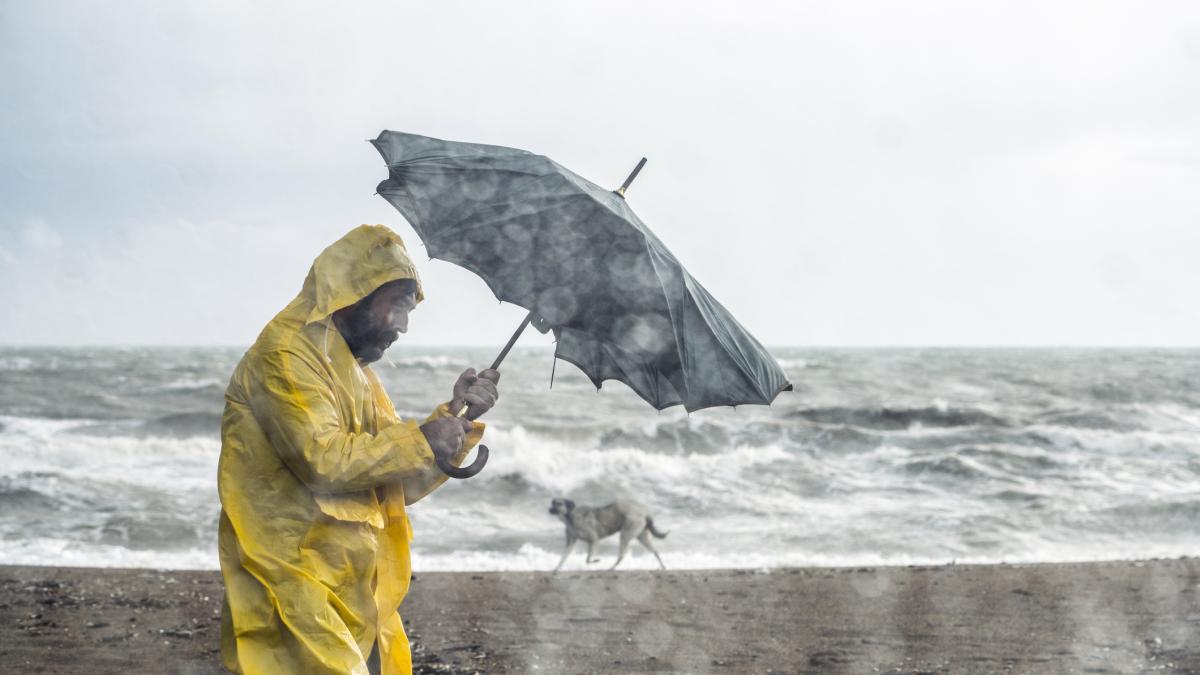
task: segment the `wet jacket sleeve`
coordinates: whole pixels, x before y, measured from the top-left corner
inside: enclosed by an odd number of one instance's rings
[[[247,382],[249,403],[256,420],[289,469],[316,493],[334,493],[364,490],[436,469],[432,450],[415,422],[393,424],[374,434],[348,432],[339,415],[331,383],[302,357],[286,350],[263,355],[260,371]]]
[[[448,478],[435,464],[428,470],[412,473],[405,476],[402,481],[406,505],[410,505],[427,495],[445,482]],[[465,437],[463,448],[450,462],[455,466],[460,466],[466,459],[471,449],[481,441],[486,424],[476,421],[472,421],[473,429]],[[442,403],[422,424],[443,417],[453,417],[447,403]]]

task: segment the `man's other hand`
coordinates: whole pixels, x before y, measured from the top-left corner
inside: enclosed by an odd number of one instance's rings
[[[420,427],[435,455],[449,462],[461,450],[465,439],[465,434],[472,429],[471,423],[465,419],[457,418],[442,417],[426,423]]]
[[[498,370],[488,368],[478,373],[472,368],[468,368],[460,375],[453,389],[452,399],[449,407],[451,412],[457,414],[464,404],[470,406],[465,418],[472,420],[476,419],[492,408],[498,399],[498,391],[497,387],[500,376]]]

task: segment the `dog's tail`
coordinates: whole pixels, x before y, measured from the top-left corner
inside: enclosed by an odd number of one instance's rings
[[[660,532],[655,526],[651,517],[647,517],[646,522],[647,528],[654,537],[661,538],[665,538],[669,532]]]

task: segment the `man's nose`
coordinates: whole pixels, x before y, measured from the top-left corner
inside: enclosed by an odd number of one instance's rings
[[[400,311],[393,314],[392,327],[400,333],[403,334],[407,333],[408,323],[408,312]]]

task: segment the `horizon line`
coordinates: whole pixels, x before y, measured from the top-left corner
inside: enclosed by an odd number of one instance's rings
[[[882,343],[842,344],[820,343],[764,344],[766,350],[781,349],[869,349],[873,350],[896,349],[979,349],[983,350],[1024,349],[1116,349],[1139,350],[1163,349],[1190,350],[1200,349],[1200,344],[1164,343],[1150,344],[1078,343],[1014,343],[1010,344],[966,343],[904,343],[894,344]],[[59,349],[119,349],[142,348],[174,348],[189,349],[202,348],[225,349],[248,348],[253,345],[253,341],[245,343],[63,343],[0,342],[0,349],[42,348]],[[496,348],[492,343],[413,343],[402,346],[396,345],[400,349],[475,349]],[[515,345],[513,349],[547,349],[553,347],[553,343],[537,345]]]

